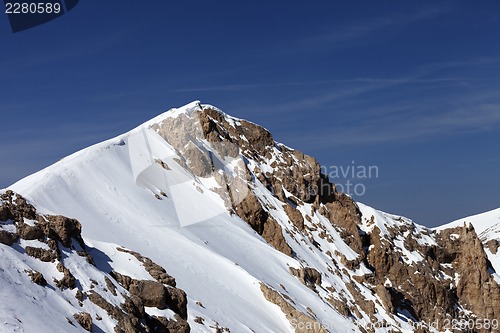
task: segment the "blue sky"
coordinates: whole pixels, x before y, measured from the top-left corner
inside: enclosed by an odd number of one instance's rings
[[[311,1],[150,1],[146,2],[109,0],[105,1],[83,1],[69,13],[44,25],[14,34],[10,30],[6,16],[0,13],[0,125],[0,187],[5,187],[75,151],[122,133],[168,109],[197,99],[217,106],[232,115],[250,120],[268,128],[277,140],[316,157],[327,169],[333,166],[378,166],[378,177],[350,180],[364,185],[365,193],[356,199],[386,211],[407,216],[422,224],[433,226],[500,206],[500,3],[496,1]]]

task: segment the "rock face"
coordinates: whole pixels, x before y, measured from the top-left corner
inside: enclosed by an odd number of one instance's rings
[[[210,152],[190,143],[195,137],[198,141],[206,140],[220,156],[235,158],[240,154],[245,162],[240,169],[244,183],[243,192],[241,185],[228,184],[229,193],[247,193],[238,200],[226,200],[226,207],[246,222],[274,248],[291,257],[297,258],[295,246],[306,247],[319,255],[325,254],[330,260],[327,264],[328,273],[342,277],[348,291],[347,295],[337,293],[338,289],[327,287],[328,296],[324,299],[345,316],[378,323],[377,313],[384,311],[392,321],[404,312],[414,320],[427,323],[439,322],[441,326],[446,318],[496,318],[500,307],[498,286],[491,274],[492,268],[488,261],[481,242],[473,230],[469,229],[444,231],[440,234],[414,225],[411,221],[389,216],[379,217],[372,215],[364,216],[358,205],[347,195],[337,192],[335,186],[321,171],[320,165],[314,158],[275,142],[270,132],[255,124],[243,120],[234,121],[217,109],[210,107],[201,107],[193,113],[166,120],[152,127],[184,156],[188,157],[185,162],[197,176],[219,179]],[[289,272],[317,294],[324,284],[320,270],[313,267],[304,267],[299,269],[291,268]],[[267,287],[262,286],[267,298],[287,309],[290,305]],[[333,238],[337,232],[349,250],[343,251],[323,249],[339,242]],[[264,199],[254,190],[264,188],[272,194],[273,201]],[[498,241],[489,241],[488,247],[492,253],[497,253]],[[459,233],[460,241],[451,241],[449,235]],[[286,216],[288,224],[282,221],[283,215],[278,214],[276,204]],[[367,292],[375,296],[376,301],[366,297]],[[374,329],[360,327],[361,332]],[[361,275],[351,272],[364,271]],[[455,284],[455,273],[459,278]]]
[[[239,203],[234,207],[236,214],[244,220],[270,244],[280,251],[288,255],[292,255],[292,250],[286,242],[283,236],[282,228],[276,222],[266,211],[253,193],[249,192],[245,199]]]
[[[261,290],[265,298],[270,302],[279,306],[288,319],[291,323],[294,328],[296,333],[327,333],[328,331],[316,320],[309,315],[307,315],[299,311],[293,306],[281,295],[275,290],[261,283]]]
[[[290,268],[291,273],[299,279],[302,283],[310,288],[315,291],[316,291],[316,286],[321,286],[321,273],[316,270],[316,269],[308,267],[304,267],[306,268],[294,269],[296,268]]]
[[[137,280],[125,275],[123,275],[117,272],[112,272],[112,276],[126,289],[133,295],[137,296],[141,300],[143,305],[147,307],[155,307],[159,309],[163,309],[170,308],[180,315],[181,319],[187,319],[187,301],[186,294],[181,290],[177,288],[166,286],[159,282],[147,280]]]
[[[41,273],[36,271],[35,271],[28,272],[29,275],[32,281],[32,282],[44,287],[47,285],[47,282]]]
[[[484,251],[483,246],[476,233],[473,227],[464,225],[462,228],[447,229],[441,232],[438,238],[438,242],[442,245],[444,251],[439,254],[438,260],[442,263],[446,260],[450,262],[455,269],[454,273],[457,274],[456,295],[461,304],[467,309],[472,311],[479,318],[496,318],[500,317],[500,288],[490,273],[492,269],[491,265]]]
[[[0,243],[10,246],[11,245],[18,239],[18,235],[16,233],[12,233],[4,230],[0,230]]]
[[[81,312],[74,315],[75,320],[86,330],[89,332],[93,331],[92,330],[92,318],[90,314],[85,312]]]

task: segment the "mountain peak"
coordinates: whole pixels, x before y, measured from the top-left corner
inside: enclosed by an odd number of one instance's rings
[[[182,115],[190,116],[194,113],[198,111],[202,111],[206,109],[210,109],[215,110],[220,113],[225,115],[223,111],[212,105],[208,104],[202,104],[200,100],[195,100],[183,106],[170,109],[163,113],[144,123],[143,125],[149,126],[160,123],[168,118],[176,118]]]
[[[24,262],[48,281],[61,280],[63,274],[75,277],[87,317],[102,317],[100,292],[117,310],[125,307],[104,291],[108,278],[121,293],[142,291],[152,297],[144,298],[140,317],[146,321],[163,320],[168,327],[179,314],[178,324],[187,322],[194,331],[211,332],[218,330],[240,332],[293,332],[297,327],[314,328],[307,332],[383,332],[382,322],[403,332],[415,332],[415,322],[426,332],[439,332],[432,324],[451,318],[467,320],[472,314],[478,318],[499,318],[499,241],[479,237],[473,228],[453,227],[438,232],[419,225],[406,218],[385,213],[355,201],[335,188],[314,158],[275,142],[270,132],[257,124],[230,116],[213,106],[195,101],[182,107],[173,109],[114,139],[88,148],[14,184],[11,188],[29,202],[39,215],[26,219],[14,205],[17,195],[4,196],[0,212],[0,244],[0,249],[20,263]],[[77,259],[66,259],[75,250],[68,241],[61,245],[61,273],[32,260],[29,253],[43,254],[49,244],[33,242],[32,233],[46,231],[54,248],[50,225],[41,214],[72,217],[72,225],[81,226],[81,238],[91,248],[87,253],[97,259],[98,276],[103,286],[95,288]],[[125,271],[128,262],[123,253],[132,254],[160,280],[149,282],[143,268]],[[12,269],[20,273],[27,267],[0,261],[0,282],[8,286],[16,282],[3,274]],[[63,304],[75,301],[56,290],[43,289],[35,294],[46,292]],[[104,332],[113,332],[112,320],[94,322]],[[60,217],[53,228],[65,236],[64,229],[66,218]],[[155,291],[162,295],[168,291],[178,296],[168,305]],[[174,279],[179,289],[165,283]],[[8,321],[14,323],[19,313],[14,313]],[[33,307],[29,313],[45,313]],[[62,316],[73,317],[62,309]],[[35,243],[41,249],[32,250]]]

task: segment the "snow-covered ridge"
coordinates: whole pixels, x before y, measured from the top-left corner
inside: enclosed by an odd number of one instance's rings
[[[462,226],[464,223],[473,225],[476,231],[480,236],[482,240],[499,239],[500,237],[500,208],[494,210],[462,218],[435,228],[437,230]]]

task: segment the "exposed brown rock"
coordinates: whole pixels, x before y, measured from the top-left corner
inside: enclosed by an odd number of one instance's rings
[[[175,312],[183,319],[187,319],[187,298],[185,292],[180,289],[164,285],[164,284],[155,281],[141,280],[137,280],[125,275],[123,275],[117,272],[112,272],[113,278],[133,295],[135,295],[139,297],[145,306],[154,307],[161,309],[170,308]]]
[[[304,219],[302,213],[291,205],[286,203],[283,207],[291,222],[300,230],[304,230]]]
[[[60,279],[55,281],[57,287],[61,289],[65,287],[70,289],[74,289],[75,287],[76,280],[68,268],[65,267],[62,263],[58,263],[57,266],[58,271],[64,274],[63,278]]]
[[[133,279],[130,277],[126,275],[123,275],[117,272],[113,271],[109,273],[122,287],[128,290],[130,287],[131,282],[132,284]]]
[[[361,214],[355,202],[348,196],[342,193],[337,193],[335,201],[327,203],[325,207],[324,215],[328,217],[332,224],[344,230],[341,234],[344,241],[356,252],[361,255],[364,255],[362,238],[360,234],[359,226],[361,222]]]
[[[46,250],[27,249],[27,253],[44,261],[50,261],[54,258],[59,258],[59,247],[53,241],[60,241],[64,246],[69,247],[73,238],[84,248],[84,243],[81,237],[81,228],[80,223],[76,220],[61,216],[45,216],[37,214],[36,209],[21,196],[9,190],[1,196],[0,220],[12,220],[16,225],[17,232],[14,236],[14,242],[20,237],[26,240],[39,240],[48,244],[53,253],[49,254]],[[6,235],[0,229],[0,242],[3,237],[6,244],[12,240],[12,236]],[[35,222],[34,226],[25,223],[25,220],[30,220]]]
[[[313,268],[309,267],[301,268],[298,269],[291,267],[290,268],[291,273],[295,276],[305,285],[311,289],[315,291],[316,291],[316,285],[320,286],[322,281],[321,274],[320,272]]]
[[[167,308],[167,293],[166,289],[164,285],[154,281],[142,280],[132,280],[132,281],[128,289],[131,294],[139,296],[143,302],[144,306],[151,307],[155,307],[161,309]]]
[[[170,320],[164,317],[157,316],[153,316],[148,319],[148,325],[151,329],[151,332],[160,333],[190,333],[190,327],[187,322],[181,318],[177,315],[175,315],[174,320]]]
[[[500,287],[495,281],[492,276],[488,271],[491,267],[482,244],[477,235],[473,227],[464,225],[463,227],[443,230],[440,234],[438,239],[439,243],[449,251],[455,253],[454,259],[452,263],[458,276],[458,282],[456,292],[460,302],[469,310],[473,312],[479,318],[500,318]],[[458,238],[454,240],[450,235],[453,234],[459,234]]]
[[[125,300],[121,307],[123,311],[134,316],[138,318],[141,318],[146,317],[146,314],[144,306],[145,306],[142,301],[142,299],[138,296],[133,294],[129,296],[124,296]]]
[[[286,242],[283,235],[281,226],[273,219],[272,219],[253,193],[250,190],[245,199],[236,205],[235,210],[237,215],[245,221],[270,244],[280,251],[290,256],[292,255],[292,251],[290,247]]]
[[[21,223],[17,223],[17,231],[20,237],[21,238],[27,240],[34,240],[38,239],[39,240],[43,239],[45,235],[44,234],[42,230],[37,226],[31,226],[23,222],[19,222]]]
[[[352,313],[350,308],[347,303],[347,300],[343,299],[341,300],[331,297],[330,296],[327,300],[339,313],[346,317],[352,316]]]
[[[90,314],[85,312],[79,312],[81,313],[77,313],[73,316],[75,319],[86,331],[91,332],[92,330],[92,318]]]
[[[78,289],[75,295],[75,297],[79,302],[83,302],[84,298],[84,295],[81,290]]]
[[[10,246],[11,245],[18,240],[18,236],[17,234],[8,232],[5,230],[0,229],[0,243]]]
[[[85,258],[88,263],[93,266],[96,266],[93,258],[91,254],[86,251],[77,251],[77,254],[81,257]]]
[[[454,302],[455,298],[454,290],[449,288],[449,282],[438,280],[438,271],[433,271],[432,265],[428,266],[423,263],[417,263],[410,266],[406,264],[401,258],[401,254],[395,251],[391,242],[380,237],[380,230],[376,227],[370,236],[370,241],[374,248],[368,253],[367,260],[370,266],[374,269],[373,282],[379,285],[376,291],[381,297],[383,305],[389,313],[393,312],[395,308],[404,309],[410,313],[418,320],[422,320],[428,323],[444,319],[444,312],[448,312],[454,316],[458,315],[454,309]],[[388,277],[393,285],[398,286],[398,289],[390,288],[383,292],[383,285]],[[437,307],[428,305],[434,303]]]
[[[113,305],[108,302],[100,295],[92,290],[88,292],[88,297],[90,301],[104,310],[113,318],[118,321],[118,322],[115,328],[115,332],[132,333],[142,332],[146,332],[146,327],[140,324],[142,319],[125,312],[121,309]]]
[[[28,274],[30,277],[33,283],[37,284],[41,286],[46,286],[47,284],[47,282],[41,273],[37,271],[29,271]]]
[[[21,196],[17,194],[10,190],[7,190],[1,197],[3,202],[2,207],[0,210],[0,221],[5,221],[9,219],[13,220],[17,222],[22,221],[23,217],[32,220],[36,219],[36,209],[30,204]]]
[[[105,277],[105,282],[108,290],[115,296],[117,296],[116,288],[115,286],[110,279],[106,276]]]
[[[58,254],[51,250],[44,249],[36,247],[28,246],[25,247],[26,254],[27,254],[32,257],[36,258],[44,262],[52,262],[58,259]]]
[[[382,302],[382,305],[386,308],[389,313],[394,313],[395,310],[392,301],[391,295],[388,289],[384,286],[380,284],[376,286],[376,293]]]
[[[176,283],[175,278],[169,275],[163,267],[159,265],[154,262],[149,258],[144,256],[137,252],[122,248],[117,248],[118,251],[127,253],[133,255],[136,259],[140,261],[146,270],[154,279],[163,284],[168,285],[172,287],[176,287]]]
[[[289,256],[294,255],[292,250],[284,238],[282,229],[280,225],[272,218],[268,218],[268,220],[264,226],[264,230],[261,236],[270,244],[276,249],[281,252]]]
[[[296,328],[295,331],[297,333],[327,333],[328,331],[322,326],[320,322],[310,316],[303,313],[297,310],[297,309],[284,299],[282,295],[278,292],[262,283],[261,284],[261,290],[265,298],[270,302],[279,306],[289,321],[295,323]]]
[[[255,150],[260,156],[266,156],[266,154],[270,148],[274,147],[274,141],[272,136],[270,132],[264,128],[260,126],[250,122],[246,121],[241,121],[241,125],[239,128],[244,136],[244,137],[248,139],[251,148]]]
[[[70,247],[72,238],[76,240],[83,246],[83,240],[81,237],[81,225],[77,220],[68,218],[63,216],[46,216],[49,222],[43,226],[47,228],[44,232],[47,236],[58,240],[66,247]]]
[[[445,318],[468,319],[468,314],[461,311],[460,306],[474,313],[477,318],[492,318],[499,315],[498,310],[500,303],[500,289],[489,272],[491,268],[481,242],[472,227],[463,227],[443,230],[435,235],[438,245],[424,245],[417,242],[414,234],[415,228],[410,224],[396,229],[388,229],[390,236],[382,237],[379,229],[375,227],[371,233],[364,238],[365,246],[369,244],[370,250],[366,257],[366,265],[372,269],[374,274],[360,277],[363,280],[376,285],[375,291],[381,300],[383,305],[389,313],[393,312],[397,309],[406,310],[417,320],[432,324],[437,321],[442,324]],[[424,259],[411,265],[405,263],[402,257],[402,253],[393,245],[393,239],[402,235],[404,232],[407,235],[403,243],[407,251],[418,251]],[[448,278],[443,278],[443,273],[453,278],[458,273],[458,283],[454,284],[454,279]],[[383,285],[388,278],[397,289]],[[477,329],[473,332],[488,332],[490,331]]]
[[[203,177],[207,177],[211,175],[212,167],[212,162],[207,152],[203,151],[190,142],[187,147],[187,149],[183,152],[183,156],[186,160],[189,168],[196,176]]]
[[[495,239],[491,239],[493,240],[489,240],[485,245],[490,251],[493,254],[497,254],[498,248],[499,246],[500,248],[500,241]]]
[[[0,221],[6,221],[14,218],[14,217],[11,213],[10,209],[3,203],[2,204],[0,207]]]
[[[167,287],[167,306],[179,315],[179,317],[185,320],[187,319],[187,296],[185,292],[179,288]]]
[[[91,302],[105,310],[111,317],[118,321],[114,332],[134,333],[139,332],[189,332],[190,328],[187,322],[187,296],[182,290],[175,288],[175,279],[166,273],[165,269],[139,253],[122,249],[117,249],[123,252],[127,252],[136,257],[152,277],[159,281],[140,281],[115,273],[118,280],[130,290],[131,295],[123,294],[125,301],[120,307],[114,306],[93,290],[88,291],[88,297]],[[0,229],[0,241],[11,245],[20,237],[27,240],[38,240],[46,244],[49,249],[30,246],[25,247],[26,254],[46,262],[54,262],[61,259],[59,243],[85,258],[88,263],[95,266],[93,258],[85,249],[85,245],[81,236],[81,226],[79,221],[62,216],[38,215],[34,207],[28,203],[25,199],[10,190],[0,196],[0,221],[12,221],[20,235]],[[61,262],[57,262],[57,268],[64,276],[59,280],[53,280],[58,288],[75,288],[77,281],[69,269]],[[144,312],[144,305],[162,308],[168,307],[176,312],[175,321],[160,317],[153,319]],[[92,331],[92,319],[88,313],[75,313],[75,318],[82,327],[88,331]],[[45,286],[47,282],[41,273],[36,271],[27,271],[33,282]],[[112,281],[105,276],[104,280],[109,291],[114,295],[119,295]],[[77,290],[75,297],[82,307],[85,294],[81,290]],[[34,226],[25,223],[25,218],[35,222]],[[98,282],[91,279],[91,288],[96,286]],[[77,251],[72,245],[83,248]],[[98,316],[97,320],[103,319]]]

